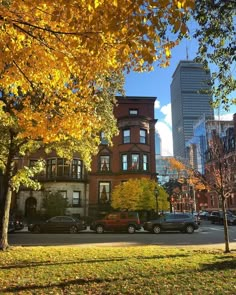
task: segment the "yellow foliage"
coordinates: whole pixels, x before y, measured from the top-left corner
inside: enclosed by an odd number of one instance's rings
[[[159,28],[163,27],[164,20],[174,27],[177,21],[186,28],[183,22],[183,17],[193,5],[194,1],[149,1],[115,0],[111,1],[91,0],[86,1],[62,0],[55,1],[45,0],[25,1],[12,0],[8,2],[0,2],[0,32],[1,64],[0,71],[6,74],[1,76],[0,82],[3,87],[13,84],[21,86],[26,92],[31,86],[29,81],[37,84],[41,82],[45,89],[49,91],[48,79],[53,77],[50,82],[59,89],[64,87],[64,82],[69,80],[71,72],[82,78],[81,83],[87,88],[88,82],[93,80],[98,73],[107,73],[115,69],[129,69],[133,67],[138,70],[148,69],[153,60],[160,60],[160,51],[163,58],[163,65],[170,56],[170,49],[173,42],[160,38]],[[138,64],[140,59],[144,60],[143,65]]]
[[[159,193],[158,196],[159,209],[164,210],[168,209],[167,195],[163,188],[159,187],[156,182],[147,178],[143,178],[139,179],[130,179],[126,182],[120,184],[120,185],[116,186],[112,193],[112,207],[116,209],[137,210],[150,210],[156,208],[155,198],[155,194],[154,190],[157,189]]]
[[[116,132],[115,121],[112,114],[113,104],[111,96],[118,91],[113,86],[113,92],[107,93],[105,101],[100,100],[99,92],[110,87],[115,73],[120,76],[125,71],[133,70],[140,71],[151,70],[154,60],[164,67],[169,62],[171,48],[177,44],[178,34],[174,35],[169,40],[162,31],[168,25],[173,28],[188,31],[184,21],[184,17],[192,7],[194,0],[178,1],[165,0],[161,1],[145,0],[114,0],[110,1],[100,0],[59,0],[55,1],[47,0],[12,0],[0,2],[0,89],[4,89],[5,97],[9,96],[8,101],[8,107],[16,125],[18,139],[40,140],[48,144],[55,142],[67,141],[72,138],[78,142],[85,142],[84,146],[95,153],[94,144],[99,142],[99,134],[101,130],[108,134],[109,140]],[[82,151],[87,156],[87,151]]]

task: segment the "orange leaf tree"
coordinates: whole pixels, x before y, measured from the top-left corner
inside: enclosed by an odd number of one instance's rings
[[[206,173],[206,180],[210,190],[212,193],[216,194],[221,204],[223,214],[225,246],[225,252],[230,252],[229,245],[229,239],[227,219],[226,208],[226,202],[227,198],[231,196],[231,194],[235,192],[236,188],[235,183],[236,159],[234,155],[225,152],[224,143],[222,139],[216,131],[212,131],[212,138],[209,142],[208,155],[208,160],[205,167]]]
[[[113,113],[114,95],[123,88],[123,72],[133,70],[137,71],[150,70],[154,61],[161,66],[167,66],[171,53],[171,49],[186,32],[186,21],[194,3],[193,0],[172,1],[132,0],[109,1],[101,0],[60,0],[56,1],[46,0],[7,0],[0,2],[0,99],[1,135],[1,150],[0,167],[4,176],[3,201],[1,205],[2,234],[1,245],[3,249],[7,249],[7,229],[12,191],[17,189],[20,183],[25,183],[30,186],[37,185],[32,181],[32,176],[35,171],[25,169],[15,175],[14,162],[14,157],[31,152],[41,147],[51,149],[56,149],[61,155],[69,157],[74,151],[78,151],[88,168],[92,153],[96,153],[99,142],[99,132],[104,131],[109,141],[117,131]],[[169,39],[169,31],[173,33]]]
[[[167,159],[170,165],[170,169],[175,170],[177,175],[177,178],[180,183],[188,183],[189,185],[193,185],[196,190],[203,190],[208,188],[208,186],[203,176],[190,166],[185,160],[172,157]]]

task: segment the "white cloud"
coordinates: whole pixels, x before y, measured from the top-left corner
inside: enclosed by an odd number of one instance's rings
[[[173,154],[173,146],[172,131],[170,127],[164,122],[160,122],[158,121],[155,126],[156,129],[160,136],[161,140],[161,155],[164,156],[172,156]]]
[[[161,108],[160,107],[160,101],[156,99],[154,104],[154,108],[157,109]]]
[[[170,126],[172,126],[172,122],[171,111],[171,103],[168,104],[163,106],[160,110],[165,116],[164,121],[165,122]]]
[[[171,108],[171,103],[164,105],[162,108],[161,106],[160,112],[164,114],[164,118],[160,121],[157,122],[155,127],[160,136],[161,140],[161,155],[164,156],[172,156],[173,154],[173,145],[172,130],[171,125],[172,127]]]
[[[233,119],[233,115],[235,114],[229,113],[221,115],[215,115],[215,120],[228,121],[232,121]]]

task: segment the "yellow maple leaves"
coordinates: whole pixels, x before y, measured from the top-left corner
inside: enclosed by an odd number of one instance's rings
[[[0,20],[1,27],[5,29],[0,29],[1,44],[4,49],[1,53],[3,59],[7,60],[5,64],[11,65],[13,60],[19,67],[12,65],[15,73],[13,79],[16,85],[21,80],[26,79],[46,82],[45,80],[50,74],[52,69],[63,71],[63,76],[67,78],[70,74],[69,70],[84,72],[87,78],[85,83],[94,78],[94,73],[108,72],[113,68],[135,68],[141,70],[149,66],[155,60],[160,60],[160,51],[168,60],[171,55],[171,42],[160,40],[159,28],[163,27],[163,20],[174,26],[184,28],[182,17],[188,10],[192,1],[160,1],[160,3],[152,1],[145,1],[146,9],[142,9],[143,1],[134,2],[130,0],[124,1],[110,1],[94,0],[84,1],[60,0],[53,4],[49,1],[34,1],[33,6],[31,1],[20,1],[12,0],[8,6],[0,5],[2,17],[4,14],[4,20]],[[157,15],[152,6],[161,7]],[[11,82],[2,78],[1,85]],[[23,88],[27,88],[27,84],[22,83]],[[141,67],[139,60],[144,59]],[[37,60],[32,60],[33,56],[37,56]],[[179,12],[179,7],[184,11]],[[127,45],[132,42],[131,46]],[[144,43],[148,42],[148,46]]]
[[[112,113],[112,106],[111,97],[105,102],[98,100],[97,90],[103,90],[111,86],[104,81],[111,78],[113,74],[131,70],[141,71],[150,70],[155,62],[166,66],[171,56],[171,50],[176,44],[176,35],[171,39],[167,38],[165,32],[169,26],[178,30],[187,30],[184,18],[192,6],[193,0],[179,1],[161,0],[163,1],[141,0],[136,1],[130,0],[59,0],[55,1],[47,0],[14,0],[0,3],[0,87],[17,101],[22,96],[22,108],[14,110],[14,115],[17,119],[21,131],[18,137],[41,138],[46,142],[58,141],[72,136],[79,140],[84,137],[97,139],[100,128],[105,128],[112,137],[104,120],[109,120],[112,132],[116,132],[115,123]],[[113,89],[109,94],[117,92]],[[106,108],[106,113],[102,113]]]

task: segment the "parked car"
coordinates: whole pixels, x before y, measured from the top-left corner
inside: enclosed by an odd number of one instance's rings
[[[194,216],[190,213],[168,213],[160,216],[159,218],[145,222],[143,225],[144,230],[158,234],[163,231],[178,231],[185,232],[190,234],[194,232],[194,230],[198,229],[199,227],[198,223]]]
[[[198,224],[199,226],[201,222],[200,217],[198,212],[192,212],[192,216],[193,215],[195,219]]]
[[[14,227],[16,231],[18,230],[22,230],[24,228],[24,224],[22,220],[20,218],[16,217],[10,217],[9,222],[13,223],[14,225]]]
[[[212,224],[218,223],[219,224],[223,224],[224,217],[223,212],[224,211],[212,211],[209,217],[209,221],[210,220]],[[229,225],[236,224],[236,216],[230,213],[225,214],[227,215],[227,222]]]
[[[86,225],[85,222],[75,218],[68,216],[56,216],[44,221],[39,222],[35,223],[32,223],[28,225],[28,229],[29,231],[34,233],[49,232],[63,232],[76,233],[78,232],[86,229]]]
[[[141,225],[138,213],[136,212],[127,211],[125,212],[114,212],[107,215],[103,218],[95,221],[91,223],[90,228],[90,229],[95,231],[100,234],[104,232],[105,231],[126,231],[131,234],[136,232],[134,231],[139,230],[141,229]]]
[[[199,216],[200,220],[209,220],[209,217],[210,215],[208,211],[203,211],[199,213]]]

